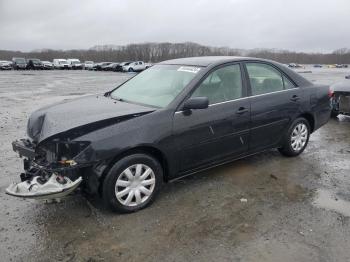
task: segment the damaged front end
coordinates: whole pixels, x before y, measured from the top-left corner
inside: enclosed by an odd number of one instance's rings
[[[57,138],[39,145],[27,139],[17,140],[12,143],[13,149],[17,153],[24,158],[24,172],[20,174],[21,182],[12,184],[6,189],[6,193],[13,196],[25,198],[46,199],[59,199],[73,192],[82,183],[82,169],[89,164],[78,163],[73,159],[88,146],[89,142],[80,142],[59,139]]]

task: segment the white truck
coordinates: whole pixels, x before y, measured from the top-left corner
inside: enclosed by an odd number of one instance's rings
[[[146,66],[144,62],[142,61],[137,61],[133,62],[130,62],[130,63],[123,66],[123,71],[126,72],[137,72],[142,71],[146,69]]]

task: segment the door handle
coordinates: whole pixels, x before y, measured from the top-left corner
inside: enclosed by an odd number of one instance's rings
[[[244,107],[240,107],[236,112],[236,114],[241,114],[245,113],[249,111],[248,109]]]
[[[296,95],[293,95],[290,99],[291,101],[296,102],[301,99],[300,98],[300,97]]]

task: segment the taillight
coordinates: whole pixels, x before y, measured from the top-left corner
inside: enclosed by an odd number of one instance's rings
[[[334,91],[330,88],[328,92],[328,95],[330,98],[333,97],[334,93]]]

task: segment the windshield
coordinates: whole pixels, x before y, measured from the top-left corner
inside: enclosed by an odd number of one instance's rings
[[[113,99],[118,99],[162,108],[165,107],[172,102],[175,98],[183,89],[196,75],[200,71],[199,67],[175,65],[156,65],[144,71],[128,81],[119,87],[110,94]]]
[[[25,63],[25,59],[23,58],[15,58],[14,61],[18,63]]]

